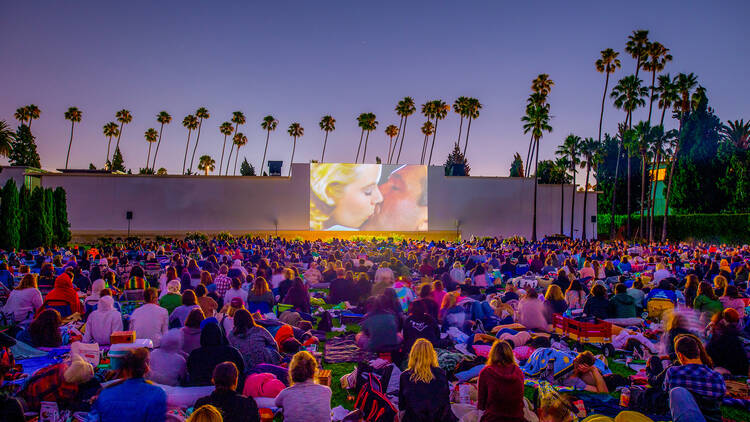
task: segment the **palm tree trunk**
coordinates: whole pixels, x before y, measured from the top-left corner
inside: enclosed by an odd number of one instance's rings
[[[325,135],[324,144],[321,157],[321,163],[325,162],[324,161],[324,156],[327,143],[328,131],[325,131]]]
[[[199,124],[196,140],[193,151],[191,157],[191,164],[189,168],[189,172],[192,172],[192,165],[194,161],[196,151],[200,136],[202,124],[202,119],[201,117]]]
[[[641,158],[641,166],[642,170],[641,185],[640,210],[639,223],[639,235],[641,238],[645,238],[644,225],[644,214],[645,192],[646,166],[646,155],[642,153]]]
[[[678,144],[673,155],[670,170],[669,180],[668,180],[666,196],[665,201],[665,210],[663,218],[662,230],[661,237],[661,241],[664,242],[666,241],[667,229],[667,222],[669,210],[669,204],[671,196],[671,189],[675,166],[677,159],[678,154],[680,150],[680,145]]]
[[[233,176],[236,176],[236,170],[237,166],[238,158],[240,147],[240,145],[238,145],[235,155],[235,160],[233,172]]]
[[[369,133],[372,131],[368,129],[366,132],[367,132],[367,134],[365,138],[365,141],[363,153],[363,159],[362,163],[364,164],[366,159],[366,155],[369,137]]]
[[[570,228],[570,236],[572,240],[574,237],[574,219],[575,207],[576,185],[576,169],[575,165],[572,166],[573,178],[573,188],[571,205]],[[536,158],[538,161],[538,154]],[[575,157],[570,157],[573,158]]]
[[[119,145],[120,139],[124,129],[124,123],[121,123],[120,130],[118,134],[118,136],[116,144],[116,151],[119,147]]]
[[[224,153],[225,149],[226,141],[228,135],[225,134],[222,150],[222,151],[219,168],[219,177],[221,174],[221,169],[222,171]],[[157,145],[157,153],[158,151],[158,143]],[[261,171],[262,173],[262,168]]]
[[[610,240],[613,241],[615,236],[615,212],[616,194],[617,182],[619,170],[619,165],[620,161],[622,140],[619,141],[618,146],[616,158],[616,165],[614,177],[613,181],[612,194],[612,199],[610,213]]]
[[[358,161],[360,151],[364,134],[365,129],[362,129],[361,135],[358,147],[357,152],[354,163],[356,164]]]
[[[561,204],[560,208],[561,212],[560,217],[560,234],[562,235],[564,232],[564,178],[562,179],[561,188]]]
[[[267,137],[265,145],[263,158],[260,167],[260,173],[262,176],[263,168],[264,168],[267,151],[267,148],[269,140],[270,134],[270,130],[267,130]]]
[[[458,139],[456,145],[458,145],[460,148],[460,140],[462,132],[462,125],[464,117],[463,114],[462,114],[460,118],[460,123],[459,128]]]
[[[399,151],[396,160],[396,164],[400,163],[399,162],[402,149],[404,141],[406,129],[406,124],[408,120],[408,116],[405,116],[404,119],[403,131],[399,148]]]
[[[189,148],[189,144],[191,132],[191,129],[189,129],[187,141],[186,146],[185,154],[183,163],[182,174],[186,173],[185,172],[186,163],[186,159]]]
[[[386,162],[388,164],[390,164],[391,159],[391,155],[390,155],[393,144],[393,137],[391,136],[390,135],[389,140],[388,154]]]
[[[630,147],[626,147],[627,171],[627,183],[626,192],[627,196],[626,215],[626,236],[629,240],[631,236],[631,225],[630,221],[631,207],[631,172]],[[632,123],[632,115],[629,111],[628,116],[628,127],[630,130]]]
[[[433,153],[436,137],[438,127],[439,119],[436,118],[435,125],[435,129],[433,134],[433,138],[428,162],[428,166],[431,165],[431,160]]]
[[[660,122],[660,124],[663,128],[663,124],[666,110],[667,108],[665,104],[665,107],[662,108],[662,112]]]
[[[588,186],[591,167],[590,164],[590,156],[587,160],[587,167],[585,184],[584,189],[583,217],[582,218],[582,239],[587,240],[587,207]]]
[[[464,158],[466,155],[466,154],[468,143],[470,130],[472,119],[471,115],[468,120],[467,131],[467,133],[465,139],[465,143],[463,151]]]
[[[230,151],[228,157],[226,170],[225,172],[225,176],[228,175],[228,170],[230,166],[231,160],[231,156],[234,150],[234,142],[233,142],[230,148]]]
[[[109,136],[107,152],[107,156],[105,161],[105,165],[106,167],[106,163],[111,160],[109,160],[110,154],[110,149],[112,136]]]
[[[155,166],[156,159],[157,157],[160,144],[162,136],[162,134],[164,123],[162,123],[161,126],[159,134],[159,137],[155,151],[155,153],[153,163],[151,168],[154,170]]]
[[[537,242],[537,199],[538,179],[537,175],[538,171],[538,157],[539,139],[536,139],[536,147],[535,147],[537,151],[535,163],[534,188],[534,200],[533,211],[532,234],[532,242]]]
[[[399,135],[401,135],[403,129],[404,117],[402,114],[400,117],[399,128],[396,137],[396,141],[392,149],[393,150],[389,149],[388,164],[391,164],[395,155],[396,151],[396,147],[398,146],[398,141]]]
[[[649,108],[648,121],[649,127],[650,125],[652,112],[652,108],[654,97],[654,89],[656,69],[654,68],[652,72],[652,81],[650,93]]]
[[[68,164],[70,152],[72,144],[74,127],[75,122],[72,122],[71,125],[71,134],[68,149],[66,158],[65,169],[68,169]]]
[[[608,89],[609,71],[608,73],[607,71],[605,81],[605,87],[602,102],[600,114],[600,119],[599,126],[598,139],[600,143],[601,141],[601,137],[603,118],[604,109],[607,91]]]
[[[33,120],[30,116],[29,120],[29,124],[28,125],[30,133],[31,131],[31,124]],[[119,137],[118,140],[119,142]]]
[[[294,153],[295,155],[296,145],[296,135],[293,139],[293,149],[290,161],[289,169],[288,173],[288,177],[291,177],[291,173],[293,161]]]
[[[530,177],[530,175],[528,171],[528,166],[529,160],[533,158],[533,152],[531,152],[535,149],[533,148],[534,144],[534,140],[533,135],[532,135],[529,142],[529,146],[528,148],[526,162],[525,160],[524,164],[527,168],[526,169],[526,173],[525,177]]]
[[[153,143],[149,142],[148,155],[147,155],[146,170],[148,170],[148,164],[150,161],[150,155],[152,144]]]
[[[650,204],[649,230],[649,242],[652,242],[653,240],[654,231],[653,222],[655,214],[655,202],[657,190],[657,176],[660,171],[661,157],[660,151],[661,149],[661,145],[657,150],[657,159],[656,163],[654,180],[652,182],[652,192],[650,192],[652,198]]]

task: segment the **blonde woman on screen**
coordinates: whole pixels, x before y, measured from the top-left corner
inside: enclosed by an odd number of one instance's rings
[[[378,183],[381,172],[381,165],[375,164],[315,164],[311,166],[310,223],[311,230],[328,230],[355,231],[360,229],[364,222],[374,214],[376,205],[383,201],[383,197],[378,187]]]

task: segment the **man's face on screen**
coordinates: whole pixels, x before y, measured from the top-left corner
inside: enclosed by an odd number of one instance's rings
[[[379,186],[383,196],[383,201],[376,209],[375,215],[363,226],[362,230],[386,230],[423,231],[427,230],[428,213],[426,204],[420,204],[420,200],[423,196],[423,191],[426,187],[426,172],[424,167],[418,166],[406,166],[391,174],[386,182]]]

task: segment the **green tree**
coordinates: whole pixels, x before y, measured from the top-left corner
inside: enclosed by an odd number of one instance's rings
[[[433,134],[432,144],[430,150],[428,162],[428,166],[431,165],[431,160],[435,144],[437,132],[438,125],[439,121],[446,118],[450,110],[450,106],[441,100],[433,100],[433,116],[435,120],[435,128]]]
[[[206,176],[207,176],[209,172],[213,172],[215,168],[215,160],[208,155],[202,155],[199,159],[198,167],[197,168],[199,171],[203,171]]]
[[[28,121],[29,132],[31,128],[32,121],[40,117],[41,111],[36,105],[32,104],[25,106],[17,109],[14,116],[22,125],[27,121]]]
[[[601,73],[605,73],[605,84],[601,107],[598,134],[598,139],[601,143],[602,127],[604,108],[608,88],[609,76],[622,66],[618,57],[619,53],[610,48],[600,51],[601,57],[595,63],[596,70]]]
[[[515,153],[509,172],[509,177],[524,177],[524,168],[523,163],[521,157],[519,153]]]
[[[32,247],[29,242],[29,233],[28,226],[31,202],[31,193],[25,185],[21,185],[19,192],[19,227],[20,243],[22,248],[27,249]]]
[[[393,138],[398,136],[399,127],[391,124],[387,126],[385,130],[385,134],[389,137],[389,145],[388,150],[387,163],[390,164],[391,160],[391,152],[393,148]]]
[[[576,167],[581,163],[581,158],[582,138],[571,133],[558,148],[555,154],[561,157],[565,157],[570,165],[574,187],[571,197],[570,237],[574,238],[574,224],[575,202],[576,191],[575,188]]]
[[[270,135],[270,132],[275,130],[277,128],[278,122],[272,115],[266,115],[261,123],[261,128],[267,132],[267,136],[265,144],[264,152],[260,167],[262,170],[265,166],[265,162]]]
[[[304,136],[304,129],[299,123],[295,122],[289,126],[287,131],[289,135],[293,138],[293,147],[292,154],[290,160],[288,177],[292,176],[291,175],[291,169],[293,164],[293,160],[296,148],[296,144],[297,138]],[[374,120],[374,114],[373,116],[373,122]],[[374,123],[377,124],[377,122]]]
[[[52,229],[49,218],[49,209],[47,205],[46,196],[43,188],[36,187],[32,192],[29,201],[27,226],[28,230],[27,235],[27,247],[34,248],[41,246],[49,246],[52,242]]]
[[[451,175],[451,170],[453,167],[453,165],[464,165],[464,175],[469,177],[471,169],[466,158],[461,151],[460,147],[455,143],[452,152],[448,156],[446,161],[444,165],[444,171],[446,176]],[[426,122],[425,125],[431,125],[431,122]]]
[[[428,140],[430,135],[434,134],[434,126],[429,120],[425,122],[421,128],[421,131],[425,137],[423,144],[422,156],[422,160],[419,164],[424,164],[424,157]]]
[[[67,169],[69,160],[71,146],[72,146],[74,127],[75,123],[80,122],[82,117],[82,111],[75,107],[70,107],[64,114],[65,119],[71,121],[71,132],[69,144],[66,157],[65,169]]]
[[[188,129],[188,134],[185,153],[183,163],[182,173],[185,174],[186,166],[186,162],[187,154],[189,149],[190,137],[193,130],[197,129],[199,123],[198,118],[194,115],[187,115],[183,120],[182,125]]]
[[[457,142],[460,146],[460,138],[461,140],[463,122],[464,118],[468,116],[468,98],[463,96],[459,96],[454,102],[453,107],[454,112],[459,115],[460,119],[459,129]]]
[[[246,123],[246,118],[244,114],[240,111],[234,111],[230,122],[235,123],[235,128],[234,132],[237,133],[238,131],[239,125]],[[231,160],[231,156],[235,145],[234,141],[230,147],[225,175],[227,175],[229,167]],[[222,153],[223,156],[223,150]]]
[[[662,111],[659,125],[663,126],[666,110],[671,108],[673,104],[678,102],[679,98],[676,85],[672,80],[669,74],[663,74],[658,76],[658,83],[655,89],[656,95],[658,98],[658,107]]]
[[[651,90],[649,104],[648,124],[651,125],[651,116],[653,103],[656,98],[655,94],[655,89],[656,73],[662,71],[667,63],[672,60],[672,56],[669,53],[670,50],[658,42],[651,42],[648,46],[646,53],[647,60],[642,64],[645,71],[651,71],[652,75]]]
[[[239,133],[239,132],[234,135],[233,140],[233,145],[237,145],[236,151],[234,168],[233,172],[233,176],[236,175],[237,162],[240,148],[248,143],[248,139],[243,133]],[[231,162],[231,156],[229,160]]]
[[[721,127],[721,133],[723,140],[732,144],[739,150],[747,150],[750,146],[750,121],[746,123],[743,118],[742,120],[729,121]]]
[[[324,131],[325,133],[324,143],[321,156],[321,163],[323,163],[328,136],[330,132],[335,130],[335,125],[336,121],[331,115],[326,115],[321,118],[319,125],[320,129]]]
[[[108,138],[107,157],[106,155],[105,163],[110,163],[110,151],[111,141],[113,136],[119,136],[120,131],[118,125],[114,122],[109,122],[103,126],[103,132],[104,136]],[[108,169],[111,170],[111,168]],[[106,169],[106,164],[105,167]]]
[[[399,151],[396,157],[396,164],[398,164],[400,160],[400,157],[405,137],[408,118],[411,115],[416,111],[415,103],[413,99],[408,96],[398,102],[396,109],[397,114],[403,119],[403,125],[399,131],[401,134],[401,140],[399,146]]]
[[[148,144],[148,151],[146,164],[145,168],[149,170],[150,155],[152,144],[158,140],[158,134],[154,128],[150,128],[144,132],[144,137]]]
[[[587,203],[589,188],[589,180],[591,169],[597,167],[601,159],[601,143],[591,138],[585,138],[580,145],[580,153],[582,158],[580,164],[580,168],[586,168],[586,175],[584,187],[584,197],[582,223],[582,238],[587,240]]]
[[[116,112],[116,119],[120,124],[119,133],[118,131],[116,146],[116,151],[119,147],[119,144],[122,133],[123,133],[124,125],[132,122],[133,117],[130,111],[125,109],[123,109]],[[114,157],[113,160],[114,162]]]
[[[219,175],[221,175],[226,142],[228,136],[232,134],[234,130],[230,122],[223,122],[219,127],[221,135],[224,135],[224,140],[223,144],[221,157],[219,165]]]
[[[434,102],[429,101],[421,105],[421,113],[427,118],[427,122],[423,125],[421,129],[423,134],[425,134],[425,138],[423,142],[420,164],[424,164],[425,157],[428,143],[429,137],[434,131],[434,125],[431,121],[434,115]],[[428,134],[426,133],[426,129],[430,133]]]
[[[625,51],[631,55],[636,61],[636,68],[635,77],[637,78],[640,69],[647,59],[649,44],[648,36],[649,32],[648,30],[634,30],[632,34],[628,36],[628,40],[626,43]]]
[[[30,130],[29,126],[22,124],[18,128],[13,140],[11,150],[8,158],[11,165],[18,166],[24,166],[37,168],[41,168],[40,158],[36,148],[35,139]]]
[[[366,119],[364,125],[365,123],[365,128],[366,134],[364,147],[363,152],[363,159],[362,163],[365,163],[366,157],[367,148],[369,139],[369,135],[374,129],[375,131],[379,123],[376,119],[376,115],[373,113],[367,113]]]
[[[55,242],[56,245],[61,246],[65,246],[71,240],[70,224],[68,220],[66,194],[65,190],[61,187],[57,187],[53,192],[54,208],[54,223],[53,227]]]
[[[536,78],[532,80],[531,87],[532,92],[527,101],[527,109],[538,106],[545,106],[547,102],[547,98],[550,93],[552,88],[554,85],[554,81],[550,79],[548,74],[539,74]],[[534,145],[534,137],[532,133],[530,137],[527,155],[526,164],[530,163],[534,157],[533,156],[535,150]],[[531,177],[531,173],[527,171],[527,176]]]
[[[19,192],[13,179],[9,179],[4,186],[1,193],[0,202],[0,248],[7,250],[19,249],[20,245],[20,217]]]
[[[241,162],[240,171],[241,176],[256,176],[255,168],[248,162],[246,158],[244,158],[242,164]]]
[[[155,167],[155,165],[160,145],[162,138],[163,129],[165,124],[170,124],[172,120],[172,116],[166,111],[161,111],[157,114],[156,119],[160,126],[159,135],[154,156],[154,159],[151,166],[152,172]]]
[[[560,229],[559,234],[564,235],[564,188],[565,184],[572,183],[572,178],[568,175],[568,170],[570,167],[570,162],[566,156],[563,156],[556,159],[554,163],[553,177],[551,177],[550,183],[554,182],[560,185],[561,200],[560,203]]]
[[[28,119],[29,121],[29,112],[27,108],[25,107],[21,107],[17,108],[14,114],[14,118],[19,121],[21,125],[25,124]]]
[[[477,98],[469,98],[467,104],[467,110],[468,122],[463,153],[465,155],[467,150],[470,132],[471,125],[472,121],[478,118],[482,107],[482,105]]]
[[[549,124],[550,119],[549,112],[549,104],[527,107],[526,113],[521,119],[523,126],[524,133],[531,133],[535,146],[534,188],[533,220],[532,223],[532,241],[537,242],[537,209],[538,171],[538,154],[539,144],[545,132],[551,132],[552,128]]]
[[[5,121],[0,121],[0,157],[9,157],[12,149],[12,146],[15,134],[13,132]]]
[[[121,172],[125,173],[126,170],[123,157],[119,148],[116,146],[112,159],[111,164],[110,162],[108,166],[111,172]]]
[[[195,115],[199,120],[198,125],[198,129],[193,151],[191,157],[191,163],[189,167],[189,171],[192,172],[192,165],[193,165],[197,148],[200,137],[201,129],[203,120],[210,118],[210,113],[205,107],[201,107],[196,111]]]
[[[49,188],[43,189],[44,197],[44,206],[45,220],[48,227],[49,238],[48,239],[44,246],[51,246],[56,245],[55,226],[55,209],[56,209],[53,190]]]

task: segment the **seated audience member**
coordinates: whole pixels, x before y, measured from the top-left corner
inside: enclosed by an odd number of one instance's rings
[[[638,316],[642,313],[644,305],[645,295],[643,291],[643,284],[639,277],[633,282],[632,287],[626,290],[627,294],[633,297],[637,311]],[[692,307],[692,298],[689,303]],[[696,289],[697,291],[697,284]],[[694,294],[693,297],[694,300]]]
[[[577,280],[573,280],[575,281],[570,282],[565,294],[565,299],[568,304],[568,309],[575,310],[579,309],[583,309],[584,305],[585,305],[587,296],[582,284]]]
[[[194,309],[200,309],[200,307],[197,303],[197,298],[193,290],[187,289],[182,294],[182,305],[181,305],[174,309],[170,315],[170,327],[180,327],[185,324],[185,320],[189,314]]]
[[[110,345],[110,335],[114,332],[123,330],[123,326],[122,315],[114,307],[114,299],[110,296],[104,296],[99,299],[97,309],[90,314],[86,322],[84,335],[82,341],[85,343],[97,343],[100,345]]]
[[[516,321],[528,329],[532,330],[549,331],[549,328],[546,315],[545,305],[538,297],[536,290],[532,288],[528,288],[526,291],[526,296],[519,301],[516,317]]]
[[[274,296],[268,285],[267,281],[262,277],[256,277],[254,281],[252,289],[248,292],[247,297],[247,301],[248,307],[252,303],[264,302],[268,304],[269,308],[273,308],[275,301]]]
[[[198,305],[200,306],[204,313],[205,317],[209,318],[214,316],[214,315],[218,309],[218,303],[212,298],[207,296],[208,292],[205,285],[199,283],[195,290]]]
[[[38,285],[39,288],[42,293],[45,294],[49,293],[54,287],[56,279],[54,273],[54,266],[50,263],[44,263],[41,267],[39,272]]]
[[[713,364],[710,357],[706,353],[699,339],[691,335],[683,335],[676,338],[674,348],[680,365],[676,365],[667,369],[664,384],[665,390],[669,392],[671,401],[675,395],[684,389],[689,392],[706,421],[717,422],[722,420],[720,404],[726,392],[726,387],[723,377],[717,372],[712,369]],[[673,420],[693,420],[677,418],[683,412],[695,413],[686,402],[686,407],[676,409],[672,402]]]
[[[446,373],[438,367],[437,355],[431,343],[425,339],[419,338],[413,345],[410,350],[407,370],[401,373],[399,388],[399,409],[404,413],[399,420],[406,422],[412,421],[417,422],[453,422],[458,420],[451,410],[449,385]]]
[[[144,378],[149,371],[149,351],[143,347],[130,351],[123,359],[121,371],[122,380],[114,383],[102,389],[92,407],[93,416],[102,422],[128,421],[161,422],[165,420],[167,395],[160,387],[147,382]]]
[[[84,314],[85,310],[80,301],[71,281],[71,277],[66,273],[61,273],[55,280],[54,287],[46,296],[45,300],[48,301],[63,302],[68,304],[72,313],[77,313]]]
[[[609,301],[610,310],[609,315],[612,318],[635,318],[637,315],[635,299],[627,293],[627,287],[622,283],[618,283],[615,287],[615,294]]]
[[[205,318],[201,309],[196,307],[195,309],[191,310],[185,321],[185,325],[179,329],[182,334],[182,349],[185,354],[188,355],[194,350],[200,347],[201,329],[201,324]]]
[[[552,284],[547,289],[544,303],[548,322],[552,324],[552,314],[562,314],[568,309],[568,305],[559,286]]]
[[[216,292],[220,297],[224,297],[226,293],[231,287],[231,279],[227,275],[228,271],[228,267],[226,265],[222,265],[219,267],[219,271],[213,281],[216,286]]]
[[[748,376],[748,358],[740,338],[740,331],[738,327],[740,320],[739,313],[733,308],[727,308],[721,313],[715,315],[711,324],[711,335],[706,348],[708,354],[711,358],[717,370],[729,372],[733,375]]]
[[[275,405],[283,410],[284,422],[307,422],[312,421],[331,422],[331,399],[332,393],[329,387],[315,383],[314,378],[317,368],[317,362],[309,352],[301,351],[294,355],[289,365],[289,369],[292,385],[282,391],[275,399]]]
[[[16,288],[11,291],[6,303],[1,310],[7,314],[12,314],[14,322],[18,323],[24,326],[28,326],[31,322],[37,310],[41,307],[43,302],[41,293],[37,287],[36,275],[32,274],[25,274]]]
[[[26,420],[24,413],[24,409],[19,399],[16,398],[7,394],[0,394],[0,420],[10,422],[25,422]],[[5,376],[12,368],[6,363],[0,362],[0,385],[3,385]]]
[[[41,402],[46,401],[56,402],[61,409],[77,411],[88,411],[88,402],[102,386],[94,378],[94,367],[77,355],[67,360],[40,368],[31,375],[20,395],[24,398],[29,409],[35,411],[40,411]]]
[[[160,340],[160,347],[151,351],[150,364],[150,371],[148,375],[148,379],[156,383],[164,385],[175,386],[182,384],[187,380],[187,371],[185,355],[182,348],[183,342],[183,336],[180,329],[172,329],[165,333]]]
[[[87,296],[84,302],[85,311],[88,314],[94,310],[97,307],[99,298],[101,297],[101,293],[106,287],[106,281],[100,277],[99,279],[95,279],[91,286],[91,295]]]
[[[355,289],[356,296],[357,297],[353,298],[352,304],[361,305],[365,303],[367,299],[371,296],[372,284],[367,274],[368,273],[359,273],[354,287]]]
[[[412,306],[418,302],[422,302],[426,313],[436,319],[438,318],[439,308],[438,304],[433,299],[433,294],[432,285],[429,283],[423,283],[419,290],[419,299],[411,302],[410,306]]]
[[[225,291],[224,296],[224,303],[226,304],[231,302],[235,298],[240,298],[244,304],[247,302],[248,292],[242,288],[242,284],[239,278],[234,278],[230,279],[230,288]],[[256,281],[257,284],[257,278]]]
[[[372,351],[376,351],[387,350],[395,348],[402,342],[402,337],[400,333],[398,317],[390,310],[392,306],[391,300],[384,295],[380,295],[372,303],[372,310],[368,312],[360,323],[361,328],[361,332],[356,335],[357,344],[360,348]]]
[[[591,352],[586,351],[579,354],[573,362],[574,367],[572,372],[566,379],[563,384],[577,389],[595,393],[608,393],[608,388],[600,371],[595,365],[595,358]]]
[[[62,324],[62,320],[59,312],[53,309],[45,309],[36,316],[29,326],[27,330],[18,332],[17,339],[34,347],[58,347],[62,345],[62,336],[60,330]]]
[[[217,365],[213,371],[212,382],[216,389],[210,395],[197,400],[194,407],[199,408],[206,405],[210,405],[216,407],[221,413],[224,422],[259,422],[260,418],[257,405],[253,398],[244,396],[237,392],[238,379],[239,373],[237,368],[233,362],[224,362]]]
[[[725,309],[733,308],[738,314],[740,319],[744,318],[745,314],[745,306],[744,302],[739,294],[736,286],[732,285],[727,285],[724,290],[723,294],[719,299]]]
[[[308,291],[300,277],[296,277],[287,292],[286,296],[283,298],[282,303],[292,305],[294,309],[302,312],[308,314],[310,313],[310,297]]]
[[[436,348],[440,341],[440,328],[435,318],[434,318],[426,312],[424,301],[417,300],[411,304],[410,314],[404,322],[403,333],[404,340],[403,347],[404,352],[410,351],[417,340],[423,338],[427,340]]]
[[[560,287],[562,291],[568,291],[571,285],[571,282],[565,269],[568,267],[563,267],[558,271],[556,279],[551,283]]]
[[[700,282],[698,290],[698,294],[694,301],[693,306],[694,309],[705,316],[709,319],[719,312],[723,311],[723,306],[717,297],[711,285],[706,282]]]
[[[245,367],[242,356],[237,349],[227,344],[226,338],[224,337],[218,324],[216,323],[207,323],[201,330],[200,347],[192,351],[189,356],[187,362],[187,367],[191,385],[210,385],[213,368],[218,364],[227,361],[234,362],[240,372],[244,372]]]
[[[159,347],[161,337],[165,334],[168,329],[168,320],[169,316],[167,310],[157,304],[158,298],[158,291],[154,288],[148,288],[144,293],[144,297],[145,303],[134,311],[130,317],[130,329],[136,332],[137,339],[151,339],[155,348]]]
[[[280,357],[277,343],[267,329],[256,324],[251,314],[246,309],[238,309],[234,314],[233,318],[234,326],[232,330],[226,334],[230,345],[236,348],[241,353],[246,369],[252,369],[255,365],[263,363],[276,364],[280,362]]]
[[[520,298],[517,292],[516,291],[516,287],[509,283],[506,286],[506,290],[501,299],[503,303],[506,303],[512,301],[518,301]]]
[[[329,294],[327,301],[330,304],[336,304],[353,299],[354,284],[353,273],[351,272],[344,273],[343,269],[337,271],[337,278],[330,283]]]
[[[607,299],[606,288],[600,284],[594,284],[591,290],[591,295],[589,296],[583,309],[584,314],[590,317],[594,317],[600,319],[606,319],[608,316],[609,302]]]
[[[195,405],[195,409],[186,422],[224,422],[221,411],[214,406],[210,405],[204,405],[199,407]]]
[[[493,345],[489,353],[486,366],[479,372],[478,391],[478,399],[477,408],[484,411],[481,421],[524,421],[523,404],[524,376],[516,363],[512,348],[508,342],[499,339]]]

